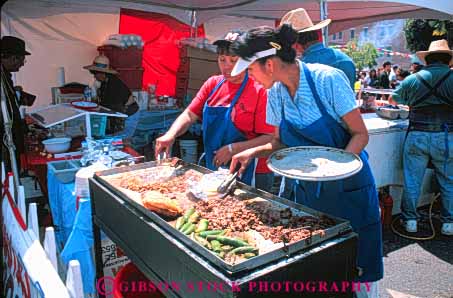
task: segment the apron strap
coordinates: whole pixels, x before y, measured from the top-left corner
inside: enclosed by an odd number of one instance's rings
[[[305,63],[301,62],[300,62],[302,65],[306,79],[306,80],[309,85],[309,86],[319,110],[323,116],[327,114],[327,113],[324,106],[321,101],[319,96],[314,85],[314,83],[312,77],[308,68]],[[279,96],[281,100],[281,109],[282,119],[286,118],[285,117],[285,112],[283,98],[281,91],[281,88],[283,88],[283,85],[280,85],[277,89],[279,93]],[[303,117],[298,109],[296,110],[298,111],[300,116]],[[295,96],[296,97],[297,95],[297,91]]]
[[[234,107],[238,100],[242,94],[248,81],[248,72],[246,72],[244,79],[242,82],[240,87],[236,93],[230,105],[226,114],[226,118],[227,116],[229,118]]]
[[[207,105],[207,103],[211,100],[211,96],[222,86],[226,79],[224,77],[222,80],[218,82],[214,88],[212,89],[208,95],[208,97],[205,104]]]
[[[440,94],[439,94],[437,90],[442,84],[453,72],[450,70],[443,76],[432,86],[418,73],[416,73],[416,77],[428,90],[427,92],[418,98],[413,102],[412,106],[414,106],[427,98],[431,96],[434,96],[439,99],[445,104],[450,105],[452,105],[447,97]]]
[[[280,87],[279,85],[277,89],[279,94],[281,106],[281,120],[285,119],[285,114],[283,113],[285,113],[283,97],[281,92],[282,84]]]
[[[311,75],[311,73],[306,64],[302,62],[302,65],[306,79],[311,90],[313,96],[314,96],[316,104],[317,104],[318,108],[323,116],[328,114],[322,102],[316,89],[315,84]]]
[[[445,104],[450,105],[453,104],[449,103],[447,98],[439,94],[438,94],[437,90],[442,84],[453,72],[449,69],[446,74],[432,86],[424,79],[423,79],[419,73],[416,73],[416,78],[429,90],[425,94],[414,100],[412,106],[416,105],[430,96],[435,96],[439,99]],[[448,140],[448,133],[449,129],[447,124],[445,122],[444,126],[445,136],[446,151],[445,156],[447,161],[449,153]],[[405,135],[404,142],[406,141],[409,132],[410,132],[412,124],[409,120],[409,125]],[[445,168],[447,163],[445,161]]]
[[[444,132],[445,148],[444,158],[445,156],[444,167],[444,175],[447,175],[447,167],[449,156],[449,142],[448,138],[449,134],[449,125],[446,123],[443,124],[444,128]]]
[[[248,73],[247,71],[244,80],[243,80],[239,89],[236,93],[231,103],[227,113],[229,117],[230,116],[233,108],[237,102],[241,95],[248,81]],[[217,83],[215,87],[211,90],[205,103],[206,107],[207,106],[209,101],[212,100],[212,96],[223,84],[226,80],[224,77],[222,80]]]

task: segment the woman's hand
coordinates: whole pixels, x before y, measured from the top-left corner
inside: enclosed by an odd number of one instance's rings
[[[168,133],[167,133],[162,136],[156,139],[155,150],[155,158],[157,159],[160,153],[164,151],[169,159],[170,155],[170,150],[172,147],[175,141],[175,137]]]
[[[231,153],[228,147],[230,145],[225,145],[215,152],[214,161],[213,159],[213,164],[217,167],[228,164],[228,163],[231,159],[233,155],[232,151]]]
[[[234,173],[234,172],[240,165],[239,174],[240,174],[244,173],[251,161],[253,160],[255,152],[255,148],[251,148],[251,149],[246,150],[239,153],[233,156],[231,162],[230,169],[230,173]]]

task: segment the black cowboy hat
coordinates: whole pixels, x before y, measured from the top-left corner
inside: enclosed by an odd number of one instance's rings
[[[22,39],[12,36],[3,36],[1,39],[1,53],[4,53],[16,55],[30,55],[30,53],[25,50],[25,43]]]

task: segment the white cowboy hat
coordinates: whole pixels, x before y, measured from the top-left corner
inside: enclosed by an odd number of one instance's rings
[[[98,55],[94,60],[92,65],[88,65],[83,67],[83,68],[88,70],[91,71],[101,72],[113,74],[118,74],[118,72],[111,68],[110,67],[109,59],[106,56],[102,55]]]
[[[313,31],[321,29],[325,27],[331,23],[331,19],[326,19],[322,21],[315,25],[314,25],[305,9],[300,8],[289,11],[281,18],[280,24],[290,24],[293,28],[295,30],[300,33],[303,32]]]
[[[426,63],[425,57],[430,54],[437,53],[446,53],[450,55],[451,56],[450,65],[453,64],[453,51],[449,48],[447,40],[443,39],[439,40],[432,41],[429,47],[428,51],[420,51],[416,52],[416,54],[420,59],[422,62]]]

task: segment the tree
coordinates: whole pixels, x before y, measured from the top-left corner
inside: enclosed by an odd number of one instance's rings
[[[453,42],[453,37],[451,32],[453,32],[453,22],[451,21],[436,20],[430,19],[408,19],[405,23],[404,30],[406,41],[406,47],[412,52],[427,50],[430,44],[433,40],[444,39],[448,39],[451,46]]]
[[[346,47],[345,52],[354,62],[356,66],[356,68],[360,70],[367,67],[371,68],[377,65],[376,60],[378,57],[378,53],[376,49],[372,43],[365,43],[359,47],[356,39],[355,39],[348,42]]]

